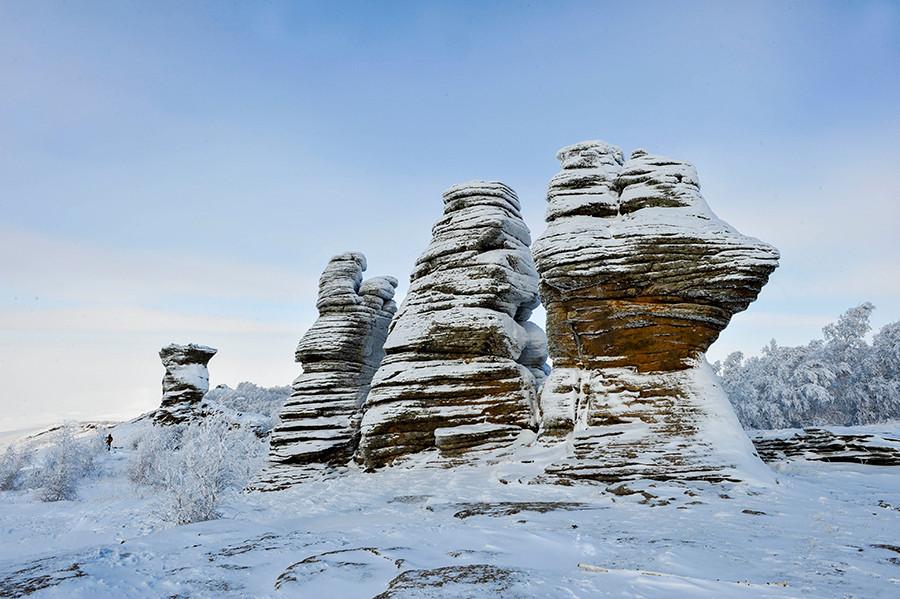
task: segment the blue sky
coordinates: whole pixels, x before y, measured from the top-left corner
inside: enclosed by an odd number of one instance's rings
[[[709,353],[714,360],[737,348],[754,353],[772,336],[784,343],[804,343],[845,308],[866,300],[876,303],[875,325],[900,319],[900,67],[900,4],[889,2],[530,3],[58,2],[0,2],[0,274],[0,430],[67,418],[134,415],[158,404],[162,370],[155,352],[168,341],[208,343],[221,350],[211,363],[211,383],[287,384],[297,373],[292,347],[314,318],[315,281],[329,256],[352,248],[369,256],[369,274],[393,274],[404,283],[441,210],[440,193],[453,183],[478,178],[503,180],[517,190],[535,238],[543,229],[544,196],[558,147],[586,139],[602,138],[629,150],[639,147],[693,161],[710,206],[741,231],[778,245],[783,263],[757,302],[736,318]]]

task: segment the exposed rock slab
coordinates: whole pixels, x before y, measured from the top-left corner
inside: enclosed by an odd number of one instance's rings
[[[538,279],[529,249],[531,240],[515,193],[503,183],[482,181],[454,186],[444,193],[444,216],[434,225],[432,241],[414,267],[409,291],[393,323],[385,346],[386,355],[373,380],[363,419],[359,458],[368,467],[382,466],[403,455],[436,447],[451,454],[507,443],[520,431],[535,426],[536,389],[546,372],[546,341],[542,330],[528,320],[533,309],[539,304]]]
[[[883,466],[900,466],[900,439],[885,433],[846,432],[839,429],[807,428],[800,431],[791,430],[779,431],[756,431],[751,438],[761,458],[767,462],[798,460],[863,464]]]
[[[25,597],[37,592],[86,576],[79,563],[55,557],[50,557],[36,560],[13,572],[0,578],[0,597],[11,598]]]
[[[317,306],[320,316],[299,342],[295,355],[305,371],[294,381],[292,395],[285,403],[271,438],[270,465],[253,487],[261,489],[281,488],[302,480],[305,473],[320,470],[321,464],[338,465],[348,462],[357,446],[362,407],[374,374],[384,354],[383,347],[389,324],[397,308],[393,298],[398,281],[392,277],[374,277],[363,281],[366,261],[362,253],[346,253],[331,258],[320,279]]]
[[[554,366],[541,395],[542,432],[545,437],[573,435],[573,459],[547,471],[562,478],[608,482],[638,478],[667,479],[737,480],[741,469],[758,470],[752,448],[705,363],[704,353],[733,315],[750,305],[777,265],[778,253],[772,246],[743,235],[715,216],[701,195],[697,173],[691,164],[637,150],[626,161],[619,147],[592,140],[564,148],[557,154],[563,169],[549,182],[547,228],[532,248],[541,280],[541,297],[546,308],[549,349]],[[721,434],[710,436],[713,421]],[[740,439],[739,446],[727,444],[728,439]]]
[[[483,502],[464,504],[458,504],[459,511],[453,514],[455,518],[464,519],[475,516],[503,517],[516,515],[523,512],[545,513],[555,511],[579,511],[599,509],[605,509],[604,507],[578,502],[542,501],[518,502]]]
[[[386,590],[373,599],[390,599],[432,597],[461,598],[474,597],[522,597],[537,596],[532,579],[527,571],[501,567],[489,564],[467,564],[428,569],[407,570],[391,580]]]
[[[194,418],[202,400],[209,388],[209,375],[207,366],[210,360],[218,351],[213,348],[196,344],[181,345],[171,344],[160,349],[159,355],[166,370],[162,383],[163,395],[160,408],[154,413],[154,421],[159,424],[178,424]]]

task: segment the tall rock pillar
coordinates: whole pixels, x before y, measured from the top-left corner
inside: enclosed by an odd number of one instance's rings
[[[295,356],[304,371],[293,383],[293,392],[282,409],[279,423],[272,432],[268,467],[253,486],[262,490],[282,489],[304,478],[306,466],[344,465],[351,457],[358,442],[362,405],[368,393],[371,380],[384,354],[383,347],[389,324],[396,310],[393,298],[398,281],[394,277],[380,276],[362,280],[367,264],[363,253],[350,252],[333,257],[321,275],[317,305],[319,317],[299,342]]]
[[[547,473],[561,478],[613,481],[641,478],[672,479],[738,480],[760,465],[703,355],[735,313],[745,309],[756,297],[779,261],[774,247],[740,233],[714,215],[702,197],[695,168],[686,162],[635,151],[627,161],[618,147],[592,140],[561,149],[557,156],[563,169],[549,182],[547,228],[533,247],[543,303],[547,311],[547,334],[554,367],[540,397],[542,435],[572,435],[573,459],[550,467]]]
[[[154,413],[154,421],[160,425],[177,424],[187,421],[194,415],[209,387],[208,363],[217,352],[214,348],[196,344],[181,345],[171,344],[159,350],[159,356],[166,370],[162,383],[163,395],[160,408]]]
[[[444,193],[444,216],[434,225],[432,241],[414,266],[409,291],[393,323],[385,347],[386,356],[376,374],[366,401],[358,459],[370,468],[384,465],[401,456],[433,448],[448,456],[505,445],[536,424],[536,389],[545,375],[546,340],[542,330],[527,320],[538,303],[538,279],[529,249],[530,234],[520,214],[517,195],[503,183],[478,181],[454,186]]]

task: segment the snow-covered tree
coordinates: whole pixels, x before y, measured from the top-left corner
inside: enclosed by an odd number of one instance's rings
[[[50,502],[75,499],[77,495],[77,484],[94,469],[94,461],[101,448],[101,440],[96,436],[80,439],[76,438],[76,428],[72,425],[65,425],[56,434],[54,442],[43,453],[40,465],[34,472],[31,484],[38,489],[38,495],[41,500]]]
[[[873,338],[871,349],[861,367],[865,374],[865,393],[860,393],[859,410],[859,420],[863,422],[872,422],[887,418],[900,418],[900,322],[895,322],[884,326]]]
[[[261,387],[249,382],[240,382],[234,390],[226,385],[220,385],[208,392],[204,397],[204,402],[212,406],[223,406],[229,410],[234,412],[235,420],[241,420],[241,415],[262,416],[255,423],[255,428],[262,433],[268,433],[277,423],[279,414],[282,406],[292,391],[290,386]]]
[[[829,424],[846,425],[870,423],[900,417],[900,323],[887,324],[874,338],[870,346],[864,337],[871,329],[869,318],[875,307],[868,302],[847,310],[836,322],[823,327],[824,339],[817,339],[804,346],[792,347],[779,346],[773,339],[762,351],[761,355],[745,358],[741,352],[732,353],[723,363],[715,364],[737,414],[743,425],[752,428],[779,428]]]
[[[13,445],[9,445],[0,459],[0,491],[14,490],[20,488],[25,481],[24,470],[31,462],[33,456],[31,451]]]

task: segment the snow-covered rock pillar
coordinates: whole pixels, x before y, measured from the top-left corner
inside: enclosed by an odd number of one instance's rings
[[[386,356],[376,374],[365,405],[358,459],[370,468],[384,465],[403,455],[437,447],[445,455],[505,445],[536,424],[536,390],[546,371],[546,339],[541,329],[527,320],[539,302],[538,279],[529,249],[531,235],[520,214],[519,201],[512,189],[502,183],[478,181],[454,186],[443,194],[444,216],[434,225],[432,241],[415,265],[409,291],[393,323],[385,347]]]
[[[253,486],[261,491],[282,488],[303,479],[309,466],[345,464],[357,446],[362,405],[368,393],[371,380],[384,354],[383,347],[389,324],[397,308],[393,299],[398,280],[392,277],[380,276],[362,280],[367,266],[365,256],[357,252],[349,252],[332,257],[320,278],[317,305],[319,317],[299,342],[295,356],[303,366],[303,373],[293,381],[293,393],[283,407],[278,424],[272,432],[268,467]]]
[[[541,296],[547,311],[547,334],[554,367],[541,395],[542,433],[548,437],[573,433],[574,459],[547,470],[557,476],[612,481],[636,478],[721,480],[741,478],[739,471],[760,464],[703,355],[733,315],[749,306],[778,264],[778,252],[772,246],[743,235],[715,216],[700,194],[697,173],[689,163],[635,151],[627,161],[619,148],[593,140],[564,148],[557,154],[563,169],[551,180],[548,193],[547,228],[533,246],[535,262],[541,277]]]
[[[209,387],[209,375],[207,366],[210,360],[217,352],[215,348],[194,344],[183,345],[171,344],[160,349],[159,355],[166,370],[162,383],[163,395],[160,407],[154,415],[154,420],[159,424],[176,424],[188,420],[194,415]]]

